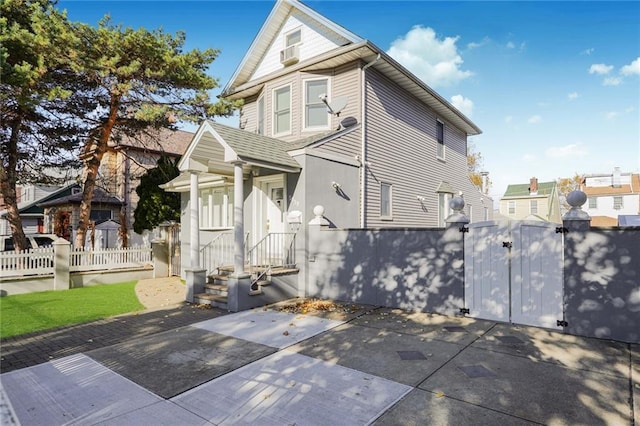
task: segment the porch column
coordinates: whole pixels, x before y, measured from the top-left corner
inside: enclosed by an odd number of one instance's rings
[[[233,163],[234,167],[234,273],[236,276],[244,274],[245,255],[244,238],[244,217],[243,206],[244,202],[243,187],[243,170],[242,165],[245,163],[237,161]]]
[[[192,270],[200,270],[199,247],[200,247],[199,234],[199,202],[198,179],[198,172],[191,170],[190,173],[190,265]]]

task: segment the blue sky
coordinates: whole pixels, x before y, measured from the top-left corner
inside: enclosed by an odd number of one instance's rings
[[[497,201],[510,183],[526,183],[533,175],[543,182],[579,174],[611,172],[616,165],[624,172],[640,172],[640,2],[472,1],[468,2],[398,1],[307,1],[307,5],[326,17],[384,49],[468,116],[483,130],[483,134],[470,138],[476,150],[481,153],[493,184],[490,193]],[[186,49],[214,47],[222,51],[210,69],[210,75],[219,78],[221,88],[228,81],[274,5],[274,1],[61,1],[57,6],[67,10],[70,20],[94,24],[108,12],[114,22],[133,27],[162,28],[167,32],[186,31]],[[237,121],[217,120],[236,126]]]

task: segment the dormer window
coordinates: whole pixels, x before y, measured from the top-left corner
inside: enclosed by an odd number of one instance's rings
[[[299,62],[299,51],[298,47],[301,42],[301,29],[298,29],[285,34],[284,39],[284,49],[280,53],[280,62],[285,66],[293,64]]]

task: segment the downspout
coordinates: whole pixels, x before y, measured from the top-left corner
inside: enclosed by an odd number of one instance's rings
[[[366,75],[365,71],[379,60],[381,56],[379,52],[376,58],[362,67],[361,106],[361,157],[360,162],[361,186],[360,190],[361,194],[360,201],[361,201],[360,210],[360,228],[364,228],[366,221],[366,166],[367,157],[366,144],[366,99],[367,101],[366,92]]]

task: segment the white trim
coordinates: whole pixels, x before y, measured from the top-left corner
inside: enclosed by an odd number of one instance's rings
[[[302,132],[311,132],[321,130],[327,130],[331,129],[331,115],[327,109],[326,113],[327,119],[327,124],[323,126],[314,126],[312,127],[307,125],[307,83],[315,81],[326,81],[326,90],[325,92],[328,98],[331,99],[331,78],[329,76],[325,76],[321,77],[317,77],[307,78],[302,80],[302,103],[301,107],[302,123]]]
[[[293,97],[293,87],[292,83],[289,83],[272,89],[271,98],[271,110],[272,132],[273,137],[278,137],[290,135],[292,134],[293,120],[293,113],[292,109]],[[277,133],[276,130],[276,126],[277,122],[276,117],[276,108],[275,104],[276,100],[276,92],[286,87],[290,88],[289,89],[289,131],[285,132]]]
[[[305,155],[322,159],[336,162],[355,167],[360,167],[360,162],[354,158],[334,153],[322,152],[315,150],[307,148],[296,150],[288,152],[293,157],[301,155]]]
[[[285,49],[289,47],[300,45],[303,43],[303,30],[303,26],[301,25],[297,27],[286,32],[282,34],[283,40],[283,49]],[[289,35],[294,33],[296,32],[299,31],[300,33],[300,39],[301,40],[296,43],[291,44],[287,44],[287,39]]]

